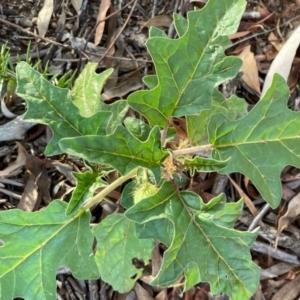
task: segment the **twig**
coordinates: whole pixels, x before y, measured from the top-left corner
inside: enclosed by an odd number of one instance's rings
[[[268,30],[261,32],[253,34],[237,41],[238,42],[233,43],[226,48],[226,50],[227,50],[235,46],[236,46],[241,43],[258,36],[271,32],[275,29],[277,28],[277,26],[274,28],[272,28]],[[297,16],[285,22],[279,26],[279,28],[284,26],[297,19],[300,17],[300,15]]]
[[[25,29],[20,26],[8,21],[1,18],[0,17],[0,22],[1,22],[7,25],[8,26],[15,28],[25,33],[34,37],[50,43],[63,48],[68,48],[70,47],[52,40],[43,37],[31,32],[30,31]]]
[[[154,0],[153,3],[153,5],[151,15],[152,19],[155,15],[157,6],[157,0]]]
[[[267,202],[263,208],[257,215],[253,220],[248,229],[248,231],[251,231],[255,229],[258,225],[258,224],[263,217],[268,211],[270,208],[270,206]]]
[[[107,20],[113,16],[117,14],[133,3],[136,0],[133,0],[127,4],[123,7],[115,11],[101,20],[99,20],[92,30],[90,34],[86,40],[86,42],[82,51],[84,51],[86,49],[88,42],[91,38],[94,33],[101,22],[103,22]]]
[[[279,249],[275,250],[272,246],[258,241],[256,241],[252,244],[251,249],[251,250],[268,255],[269,255],[274,258],[278,259],[285,262],[293,264],[298,265],[300,264],[300,261],[296,255],[290,254],[286,252]]]

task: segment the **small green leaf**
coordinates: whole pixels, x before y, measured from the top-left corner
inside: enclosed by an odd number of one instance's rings
[[[60,141],[60,147],[67,153],[86,159],[87,161],[109,165],[114,167],[123,175],[138,167],[145,167],[152,171],[155,176],[157,182],[159,182],[161,173],[160,168],[160,164],[169,154],[161,149],[160,138],[160,131],[158,127],[154,127],[150,133],[148,139],[144,142],[138,139],[131,134],[123,127],[119,126],[113,134],[105,136],[88,136],[76,138],[67,138]]]
[[[75,218],[66,216],[65,214],[67,203],[60,201],[53,201],[46,209],[38,212],[30,213],[24,212],[17,209],[0,213],[0,238],[4,245],[0,249],[0,298],[3,300],[11,300],[17,297],[21,297],[27,300],[52,300],[56,298],[56,271],[61,266],[69,267],[75,277],[83,279],[95,279],[99,277],[99,272],[92,251],[92,246],[94,238],[89,228],[90,217],[90,213],[83,212],[81,215]]]
[[[77,79],[73,88],[71,92],[72,96],[73,102],[80,110],[80,114],[85,117],[89,117],[93,115],[97,112],[104,111],[108,111],[112,113],[112,117],[110,118],[108,127],[107,128],[107,133],[112,133],[117,126],[121,124],[128,110],[128,106],[126,101],[118,101],[110,105],[105,104],[101,98],[101,92],[106,81],[113,72],[113,69],[108,69],[98,75],[95,71],[98,65],[97,63],[88,63],[85,67],[82,72]]]
[[[78,173],[74,172],[72,173],[75,178],[77,182],[76,187],[72,195],[72,197],[69,203],[67,208],[66,213],[69,214],[73,213],[79,210],[88,199],[92,197],[96,189],[101,188],[99,187],[104,187],[107,185],[101,178],[102,174],[98,172],[92,172]]]
[[[62,152],[58,145],[59,140],[65,137],[71,137],[95,134],[106,134],[107,130],[108,122],[111,116],[111,112],[99,112],[89,118],[85,118],[80,116],[78,108],[72,103],[69,90],[56,87],[49,82],[38,72],[33,69],[26,62],[20,62],[17,67],[18,95],[25,99],[28,106],[28,110],[23,119],[49,125],[53,132],[53,136],[46,148],[45,155],[54,155]]]
[[[128,117],[124,120],[124,124],[130,133],[140,140],[142,141],[146,141],[148,138],[151,131],[151,127],[149,125],[138,119],[130,117]]]
[[[300,113],[289,110],[287,106],[287,101],[289,97],[289,92],[285,80],[277,73],[274,77],[272,85],[266,94],[250,112],[250,113],[243,118],[236,121],[229,120],[224,115],[218,114],[214,115],[210,120],[208,127],[209,133],[209,140],[214,149],[212,155],[213,159],[224,160],[231,158],[226,167],[219,171],[224,174],[235,172],[240,172],[249,178],[253,183],[266,201],[274,208],[278,206],[280,202],[282,194],[282,190],[280,180],[280,174],[285,166],[290,165],[300,168]]]
[[[153,196],[143,200],[126,211],[125,215],[132,220],[143,224],[150,221],[163,218],[167,219],[173,224],[174,232],[171,245],[164,253],[163,263],[157,276],[151,284],[166,287],[176,282],[184,274],[186,278],[186,286],[190,287],[200,281],[210,282],[212,294],[224,292],[233,300],[248,299],[254,294],[258,286],[259,269],[252,261],[249,250],[251,244],[256,237],[257,233],[235,231],[233,228],[233,224],[242,207],[241,202],[232,204],[228,210],[224,196],[220,196],[205,205],[199,196],[191,192],[185,191],[177,193],[172,183],[166,181],[157,193]],[[233,211],[232,217],[227,219],[226,215],[229,211]],[[161,230],[159,236],[167,234],[166,230]],[[168,236],[163,239],[168,241]]]
[[[220,161],[212,159],[196,156],[192,159],[190,159],[184,156],[179,156],[175,159],[179,161],[183,170],[188,170],[190,171],[192,176],[194,176],[195,171],[202,172],[212,172],[219,171],[226,166],[230,158],[229,158],[225,161]]]
[[[79,109],[81,115],[85,117],[89,117],[93,115],[97,112],[103,110],[107,110],[103,107],[106,106],[100,97],[101,92],[106,81],[113,72],[112,68],[106,70],[100,74],[96,74],[95,71],[98,65],[97,63],[88,63],[80,74],[76,80],[73,88],[71,92],[72,96],[73,102]]]
[[[202,10],[188,12],[188,27],[184,35],[175,40],[165,37],[159,32],[152,29],[151,37],[147,42],[147,48],[152,57],[156,69],[158,85],[150,90],[146,91],[138,91],[128,96],[128,104],[147,118],[151,126],[158,125],[165,128],[171,116],[178,117],[196,113],[204,109],[209,109],[211,105],[210,96],[215,87],[220,83],[236,75],[241,66],[241,61],[235,57],[225,57],[224,50],[230,43],[228,35],[235,32],[240,22],[240,17],[244,11],[246,0],[230,0],[224,1],[210,0]]]
[[[225,99],[223,95],[218,90],[214,90],[212,94],[212,106],[210,110],[203,110],[198,114],[186,116],[187,124],[188,135],[193,145],[199,145],[208,144],[208,136],[207,129],[208,123],[210,119],[214,114],[221,113],[233,120],[239,119],[247,114],[247,104],[245,100],[233,95],[229,99]]]
[[[113,286],[113,289],[122,293],[129,292],[142,274],[142,270],[135,267],[132,262],[133,259],[142,260],[146,265],[151,257],[151,253],[154,247],[153,241],[149,239],[147,240],[141,240],[137,238],[135,231],[135,223],[129,220],[122,214],[114,214],[107,217],[98,225],[93,228],[92,230],[97,240],[97,248],[95,258],[101,275],[101,279]]]

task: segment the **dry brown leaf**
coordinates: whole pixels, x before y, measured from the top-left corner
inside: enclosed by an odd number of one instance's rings
[[[71,2],[73,6],[77,13],[78,14],[82,5],[83,0],[71,0]]]
[[[54,9],[53,0],[45,0],[44,3],[44,4],[38,15],[37,23],[38,31],[40,36],[43,37],[45,36],[48,29],[51,17]]]
[[[21,143],[17,142],[16,143],[18,147],[18,155],[17,159],[6,168],[4,170],[0,171],[0,177],[7,177],[11,175],[12,175],[12,173],[24,166],[25,166],[27,158],[27,154],[26,150],[22,145]]]
[[[300,274],[293,280],[288,282],[281,288],[276,293],[272,298],[272,300],[292,300],[296,299],[300,292]]]
[[[276,249],[277,247],[278,239],[281,232],[289,226],[292,221],[299,217],[300,213],[300,193],[297,194],[297,195],[292,198],[288,204],[288,206],[287,210],[285,214],[279,218],[278,224],[278,228],[275,246]]]
[[[153,297],[151,297],[149,293],[137,282],[136,281],[134,288],[135,294],[136,292],[137,299],[150,300],[154,300]]]
[[[110,99],[118,97],[122,97],[126,95],[131,91],[135,91],[143,87],[142,75],[141,75],[139,69],[128,76],[124,80],[115,87],[105,91],[101,96],[104,101]]]
[[[99,7],[99,11],[97,17],[97,23],[96,21],[97,27],[95,33],[95,37],[94,44],[97,46],[101,41],[103,35],[105,24],[105,23],[103,20],[100,24],[99,22],[104,19],[108,10],[111,5],[111,0],[101,0],[100,6]]]
[[[23,121],[23,115],[19,116],[13,120],[4,124],[0,126],[0,142],[6,141],[19,140],[23,139],[25,135],[26,132],[31,128],[36,125],[36,123]]]
[[[158,293],[155,298],[155,300],[167,300],[168,298],[167,291],[168,290],[164,289]]]
[[[261,271],[260,280],[262,280],[276,277],[283,274],[288,272],[296,266],[285,262],[281,262],[275,265],[274,265],[267,269],[262,269]]]
[[[261,96],[262,98],[271,85],[273,78],[274,74],[277,73],[279,74],[287,81],[292,65],[294,58],[300,42],[300,24],[293,32],[285,43],[272,63],[270,68],[265,79],[265,80]]]
[[[241,71],[243,72],[242,78],[245,83],[251,88],[259,94],[261,93],[259,81],[258,70],[256,61],[254,55],[251,51],[251,46],[249,45],[248,44],[238,56],[242,59],[243,63],[243,65],[240,70]]]
[[[50,190],[50,184],[46,167],[46,160],[42,160],[37,157],[29,154],[26,163],[26,168],[30,171],[34,178],[36,184],[38,188],[38,192],[40,193],[43,200],[44,200],[45,204],[49,204],[50,203],[52,199],[51,198],[49,188]]]
[[[252,198],[256,199],[260,197],[260,195],[256,188],[255,187],[248,177],[245,176],[244,178],[244,182],[245,188],[247,192],[247,194],[251,196]]]
[[[282,48],[284,44],[284,43],[279,41],[275,34],[272,32],[271,32],[268,37],[269,42],[272,44],[275,49],[279,52]]]
[[[238,192],[240,196],[241,197],[242,197],[245,202],[245,203],[254,217],[258,214],[257,210],[252,201],[247,195],[239,186],[229,175],[228,177],[229,179],[234,186],[235,188]]]
[[[171,16],[167,15],[159,15],[150,19],[142,25],[142,29],[145,27],[150,28],[151,26],[160,27],[165,27],[169,28],[169,27],[172,23],[173,22],[173,18]]]
[[[18,208],[24,211],[32,211],[37,210],[39,206],[41,201],[41,195],[38,191],[38,187],[35,181],[34,175],[30,175],[27,181],[21,198],[17,207]]]
[[[298,84],[298,79],[300,67],[300,59],[296,57],[295,56],[293,63],[292,62],[292,67],[288,78],[287,83],[291,93],[293,93],[293,92]]]
[[[52,163],[51,161],[51,165],[57,169],[60,173],[64,175],[71,184],[76,185],[76,181],[74,176],[72,174],[73,169],[72,166],[57,161],[53,161]]]
[[[231,38],[231,40],[234,39],[235,39],[243,37],[249,34],[250,33],[252,32],[250,31],[241,31],[236,33],[235,33],[228,36],[230,40]]]

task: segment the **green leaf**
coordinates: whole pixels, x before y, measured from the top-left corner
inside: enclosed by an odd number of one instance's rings
[[[209,109],[211,105],[210,96],[215,87],[222,82],[235,76],[241,67],[241,61],[235,57],[225,57],[224,51],[230,43],[228,35],[236,31],[246,4],[245,0],[229,0],[225,1],[209,0],[203,10],[188,12],[188,27],[186,33],[176,40],[172,40],[156,32],[152,36],[147,42],[147,48],[152,57],[157,73],[158,85],[150,90],[146,91],[137,91],[128,97],[128,104],[146,117],[152,126],[157,125],[164,128],[172,116],[178,117],[196,113],[204,109]],[[175,28],[176,22],[179,18],[175,18]]]
[[[153,128],[147,140],[143,142],[132,135],[123,127],[119,126],[113,134],[105,136],[88,136],[76,138],[67,138],[60,141],[60,147],[66,152],[73,155],[86,159],[87,161],[109,165],[114,167],[123,175],[138,167],[144,167],[152,171],[158,183],[160,179],[160,164],[169,154],[161,149],[160,138],[160,131],[158,127]]]
[[[151,131],[151,127],[147,124],[145,123],[141,120],[135,118],[129,117],[128,117],[124,120],[124,124],[131,134],[135,136],[137,138],[142,141],[146,141]]]
[[[17,209],[3,212],[0,213],[0,237],[4,245],[0,249],[0,298],[3,300],[11,300],[18,296],[29,300],[53,300],[56,296],[56,271],[61,266],[69,267],[75,277],[83,279],[94,279],[99,278],[99,274],[92,250],[92,246],[94,239],[89,228],[90,217],[90,213],[83,213],[78,217],[74,218],[66,216],[65,212],[67,204],[61,201],[53,201],[46,209],[38,212],[30,213],[24,212]]]
[[[239,119],[247,114],[247,104],[245,100],[233,95],[229,99],[225,99],[223,95],[218,91],[214,89],[212,96],[212,106],[210,110],[202,110],[199,114],[195,115],[190,115],[186,117],[187,125],[188,135],[193,145],[202,145],[208,143],[208,136],[207,129],[208,123],[210,119],[213,115],[217,113],[221,113],[233,120]]]
[[[145,199],[129,209],[125,214],[129,219],[142,224],[156,219],[167,218],[173,223],[174,233],[171,245],[165,252],[161,268],[157,276],[151,284],[166,287],[174,283],[184,274],[186,278],[186,287],[190,287],[200,281],[210,282],[212,294],[224,292],[233,300],[248,299],[254,294],[258,286],[259,268],[252,262],[249,250],[250,245],[256,237],[258,233],[240,232],[233,229],[233,224],[237,217],[236,213],[242,209],[241,202],[233,204],[228,209],[223,195],[213,199],[209,204],[204,204],[199,196],[191,192],[185,191],[177,193],[171,182],[165,182],[159,191],[152,197]],[[230,218],[225,217],[228,212],[232,210],[234,206],[234,216]]]
[[[106,70],[100,74],[96,74],[95,71],[98,65],[97,63],[88,63],[80,74],[76,80],[71,92],[72,96],[73,102],[79,109],[81,115],[85,117],[90,117],[97,112],[102,110],[106,110],[103,106],[107,106],[100,97],[101,92],[106,81],[113,72],[112,68]]]
[[[95,256],[96,261],[101,275],[101,279],[113,286],[113,289],[123,293],[130,291],[136,282],[142,275],[142,270],[135,267],[132,262],[133,259],[143,260],[147,264],[151,257],[151,253],[154,247],[153,241],[149,239],[147,240],[141,240],[137,238],[135,231],[135,223],[129,220],[122,214],[113,214],[105,218],[99,225],[95,226],[92,230],[97,240],[97,250]]]
[[[272,85],[266,94],[251,111],[250,113],[243,118],[236,121],[229,120],[223,115],[219,114],[212,116],[208,126],[209,134],[209,140],[214,149],[212,155],[213,159],[224,160],[231,158],[226,167],[219,172],[225,174],[236,172],[240,172],[249,178],[259,191],[264,199],[274,208],[278,206],[280,202],[282,194],[282,190],[280,180],[280,174],[285,166],[290,165],[300,168],[300,113],[289,110],[287,106],[287,101],[289,97],[289,92],[285,80],[279,75],[275,75],[273,81]]]
[[[54,155],[62,152],[58,145],[59,140],[65,137],[70,137],[101,134],[106,134],[108,123],[112,113],[106,111],[97,113],[88,119],[80,116],[78,108],[72,103],[69,90],[56,87],[49,82],[39,73],[32,68],[25,62],[20,62],[17,67],[18,95],[25,99],[28,106],[28,110],[23,119],[49,125],[53,132],[53,136],[46,148],[45,155]]]
[[[73,102],[79,109],[81,115],[85,117],[89,117],[93,115],[97,112],[104,111],[109,111],[112,113],[107,130],[107,133],[112,133],[117,126],[121,124],[128,110],[128,106],[126,101],[118,101],[110,105],[105,104],[101,98],[101,92],[106,81],[113,72],[113,69],[109,69],[99,74],[96,74],[95,71],[98,65],[97,63],[88,63],[82,72],[77,79],[73,88],[71,92],[72,96]]]
[[[172,222],[169,220],[164,218],[162,219],[156,219],[142,224],[136,223],[136,233],[139,239],[155,239],[164,244],[167,246],[171,246],[172,240],[174,234],[174,230]]]
[[[104,175],[100,173],[102,172],[93,171],[95,172],[90,172],[80,173],[72,172],[72,174],[75,178],[77,182],[76,187],[72,195],[72,197],[68,205],[66,212],[68,214],[74,213],[74,212],[78,211],[89,198],[93,197],[95,190],[101,187],[105,187],[107,184],[100,177]]]
[[[191,172],[191,176],[194,176],[195,172],[195,171],[202,172],[212,172],[219,171],[226,166],[230,158],[229,158],[225,161],[220,161],[212,159],[196,156],[192,159],[190,159],[184,156],[178,156],[175,160],[179,161],[183,170],[188,170]]]

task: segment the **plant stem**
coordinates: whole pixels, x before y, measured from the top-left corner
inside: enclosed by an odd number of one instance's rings
[[[203,151],[211,151],[213,148],[213,146],[209,144],[208,145],[198,146],[187,148],[175,150],[171,153],[173,153],[173,156],[185,155],[190,154],[198,154],[198,152]]]
[[[105,197],[116,188],[128,180],[136,175],[138,168],[135,168],[127,174],[123,176],[122,176],[105,188],[98,194],[92,198],[87,201],[83,206],[85,210],[88,210],[93,206],[99,202],[101,202],[104,198]]]

